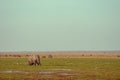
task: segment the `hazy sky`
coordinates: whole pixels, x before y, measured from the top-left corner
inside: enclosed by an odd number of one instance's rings
[[[0,0],[0,51],[70,51],[75,50],[73,51],[86,50],[120,50],[120,0]]]

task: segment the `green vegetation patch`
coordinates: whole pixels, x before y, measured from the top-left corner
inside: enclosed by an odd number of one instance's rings
[[[12,80],[35,80],[33,79],[38,80],[120,80],[120,59],[108,59],[86,58],[50,58],[42,58],[41,61],[42,65],[40,66],[29,66],[27,63],[27,59],[25,58],[0,58],[0,80],[7,80],[5,79]]]

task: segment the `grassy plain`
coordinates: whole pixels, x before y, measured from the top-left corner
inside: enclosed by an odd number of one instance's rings
[[[27,63],[27,58],[0,58],[0,80],[120,80],[120,59],[118,58],[41,58],[41,60],[42,66],[28,66]]]

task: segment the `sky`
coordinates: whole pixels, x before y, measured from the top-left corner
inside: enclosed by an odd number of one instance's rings
[[[0,0],[0,52],[5,51],[79,51],[88,50],[97,51],[120,50],[120,0]]]

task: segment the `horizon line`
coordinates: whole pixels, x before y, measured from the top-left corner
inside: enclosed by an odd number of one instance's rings
[[[52,53],[59,52],[66,52],[64,53],[70,52],[68,53],[75,52],[120,52],[120,50],[84,50],[76,51],[72,50],[74,51],[0,51],[0,53],[12,53],[10,52],[17,53],[24,53],[25,52],[30,53],[34,52],[34,53],[38,52],[39,53],[50,53],[54,52]]]

